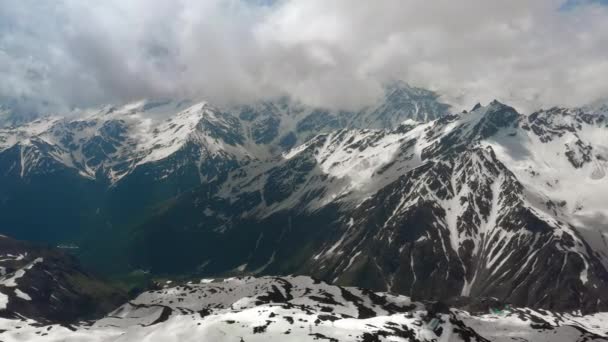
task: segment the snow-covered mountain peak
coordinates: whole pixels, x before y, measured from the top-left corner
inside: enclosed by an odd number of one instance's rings
[[[109,105],[81,111],[53,124],[45,130],[33,130],[24,126],[25,135],[16,133],[23,127],[13,129],[9,132],[0,132],[0,147],[6,149],[25,137],[38,136],[46,142],[63,150],[62,160],[71,160],[70,167],[80,168],[80,172],[94,178],[99,169],[113,169],[115,165],[120,165],[121,171],[112,174],[126,174],[130,165],[139,165],[164,159],[179,150],[187,143],[204,144],[216,152],[231,148],[231,153],[266,158],[304,142],[316,134],[346,127],[359,127],[395,128],[405,120],[427,120],[443,115],[448,107],[438,102],[436,95],[428,91],[397,82],[387,87],[386,96],[376,104],[359,112],[351,113],[309,107],[285,98],[261,102],[250,105],[220,110],[202,102],[145,99],[118,106]],[[82,149],[88,144],[87,151]]]
[[[63,118],[52,116],[46,116],[13,128],[0,128],[0,150],[11,146],[16,143],[21,139],[26,139],[30,137],[38,135],[44,132],[50,128]]]
[[[305,206],[312,210],[338,199],[357,202],[376,192],[405,174],[433,160],[442,160],[451,158],[456,154],[477,146],[485,139],[502,130],[514,131],[520,116],[514,109],[496,101],[470,112],[445,116],[437,120],[426,123],[408,119],[391,130],[373,129],[345,129],[319,135],[305,143],[283,154],[283,162],[275,166],[272,170],[262,169],[257,172],[272,173],[284,168],[293,168],[293,164],[314,165],[303,169],[308,175],[300,186],[292,184],[294,190],[290,195],[291,200],[284,202],[293,205],[302,205],[301,201],[306,201]],[[240,178],[237,183],[229,183],[225,186],[239,188],[250,181]],[[313,201],[309,196],[311,189],[319,189],[316,193],[319,198]],[[254,172],[248,176],[254,179],[261,176]]]
[[[449,106],[440,102],[438,95],[428,90],[411,86],[404,82],[395,82],[386,86],[385,95],[376,103],[364,109],[353,117],[350,127],[357,128],[373,128],[392,129],[396,127],[405,120],[410,119],[427,122],[438,118],[448,113],[450,108]]]
[[[163,159],[169,156],[184,147],[186,143],[202,144],[214,154],[229,149],[239,149],[235,145],[244,143],[238,120],[231,116],[222,113],[205,102],[201,102],[193,105],[160,123],[152,129],[151,133],[146,136],[138,147],[140,153],[146,155],[138,163],[142,164]],[[247,154],[244,150],[240,148],[240,153]]]
[[[451,115],[426,123],[407,120],[392,130],[356,129],[346,129],[318,135],[307,142],[283,154],[283,161],[270,170],[263,168],[248,175],[253,178],[260,177],[256,172],[271,173],[298,163],[311,165],[302,170],[309,174],[302,186],[303,192],[294,191],[290,196],[292,205],[300,202],[294,198],[300,196],[306,199],[308,208],[317,208],[320,204],[330,202],[337,198],[353,200],[364,198],[409,172],[430,162],[443,161],[451,163],[463,153],[478,148],[488,147],[500,157],[489,163],[504,161],[512,165],[533,152],[529,150],[542,147],[546,132],[559,136],[561,140],[555,146],[554,158],[549,161],[547,156],[537,157],[548,161],[545,166],[570,168],[589,163],[590,170],[585,169],[584,173],[597,180],[605,173],[603,165],[608,158],[605,151],[606,142],[603,138],[606,133],[602,117],[579,111],[549,111],[536,113],[529,116],[519,114],[515,109],[498,101],[493,101],[485,106],[480,106],[469,112]],[[319,202],[313,201],[306,195],[313,188],[318,188]],[[239,188],[248,181],[241,175],[239,181],[225,186]],[[594,145],[594,153],[589,149],[588,144]],[[563,122],[571,122],[567,127]],[[593,143],[584,143],[589,139]],[[547,116],[551,119],[540,119]]]
[[[14,129],[0,129],[0,148],[6,149],[19,143],[25,143],[27,139],[35,138],[52,147],[55,152],[47,157],[90,178],[100,177],[99,171],[108,176],[110,181],[115,182],[131,172],[138,166],[166,159],[184,148],[196,148],[195,155],[200,155],[202,150],[209,151],[209,156],[225,153],[234,157],[253,157],[244,148],[236,146],[245,142],[238,120],[231,115],[223,113],[204,102],[194,103],[186,101],[178,102],[155,102],[144,100],[118,107],[110,106],[85,111],[75,118],[62,118],[58,117],[39,119]],[[182,109],[168,118],[163,119],[164,111]]]
[[[514,109],[497,101],[471,112],[445,116],[437,120],[425,123],[407,119],[393,130],[371,129],[345,129],[319,135],[305,143],[283,154],[283,160],[272,168],[252,169],[248,177],[243,177],[241,172],[236,182],[229,182],[223,186],[234,189],[223,192],[227,194],[234,193],[235,189],[251,189],[252,179],[263,177],[259,172],[269,174],[277,172],[293,174],[295,171],[302,183],[289,182],[285,187],[291,189],[288,199],[272,210],[279,210],[288,206],[305,207],[312,211],[337,200],[356,203],[396,180],[403,175],[433,160],[444,160],[464,151],[479,145],[481,141],[504,129],[514,130],[520,117]]]

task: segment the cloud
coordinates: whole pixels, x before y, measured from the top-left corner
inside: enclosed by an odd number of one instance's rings
[[[425,0],[279,0],[275,1],[215,0],[109,0],[94,2],[75,0],[40,1],[34,0],[0,0],[0,99],[18,99],[25,103],[52,103],[70,107],[122,102],[149,97],[198,98],[221,104],[244,102],[285,94],[311,104],[349,109],[369,103],[381,93],[382,84],[397,78],[438,91],[450,103],[463,107],[497,98],[525,110],[556,105],[581,106],[608,97],[608,9],[596,1],[571,1],[566,9],[564,0],[487,0],[481,1]]]

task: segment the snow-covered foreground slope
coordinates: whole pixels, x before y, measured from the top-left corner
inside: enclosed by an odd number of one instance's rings
[[[0,319],[0,339],[7,342],[18,341],[156,341],[160,342],[181,341],[365,341],[550,341],[554,342],[591,341],[606,341],[608,332],[607,315],[602,313],[586,316],[574,314],[558,314],[521,308],[508,308],[490,303],[479,306],[481,310],[498,310],[493,313],[471,313],[436,303],[412,302],[408,297],[372,292],[357,288],[332,286],[306,277],[291,277],[233,278],[176,285],[166,285],[161,289],[145,292],[98,321],[69,325],[42,325],[27,319]]]

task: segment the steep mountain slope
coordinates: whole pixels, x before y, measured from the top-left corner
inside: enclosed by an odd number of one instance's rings
[[[438,95],[425,89],[412,87],[403,82],[395,82],[390,84],[386,88],[386,94],[383,100],[371,106],[354,115],[349,124],[349,128],[392,129],[396,128],[404,121],[410,119],[415,121],[426,122],[437,119],[444,115],[449,113],[449,106],[438,101]]]
[[[244,142],[239,129],[239,123],[232,117],[204,103],[193,104],[181,102],[176,104],[171,102],[157,104],[144,101],[127,105],[123,107],[109,107],[83,114],[83,118],[69,119],[49,117],[37,120],[22,127],[2,130],[4,149],[19,147],[23,150],[31,144],[39,143],[48,146],[47,150],[41,148],[37,148],[45,157],[53,159],[64,167],[74,169],[84,177],[116,183],[121,179],[143,165],[157,163],[195,145],[201,149],[201,154],[224,153],[247,154],[236,145]],[[164,109],[178,112],[167,120],[156,122],[150,117],[152,110],[158,107],[171,107]],[[26,176],[30,170],[45,172],[44,168],[39,167],[25,155],[23,162],[22,178]],[[173,172],[173,169],[164,169],[157,177],[165,177]]]
[[[600,189],[606,187],[606,182],[596,176],[606,165],[604,159],[606,122],[604,117],[576,113],[563,115],[577,124],[557,126],[538,120],[545,112],[534,114],[527,118],[520,117],[510,108],[495,103],[463,117],[455,128],[421,150],[421,158],[429,160],[424,165],[412,170],[362,203],[351,213],[351,220],[336,248],[331,240],[314,268],[324,267],[327,276],[349,282],[373,271],[378,272],[374,286],[427,298],[451,295],[492,296],[515,303],[561,309],[583,307],[589,310],[606,308],[606,248],[592,239],[586,239],[581,231],[586,230],[603,237],[607,231],[600,225],[578,225],[560,212],[567,209],[566,199],[578,202],[577,206],[589,207],[593,216],[605,210],[596,200]],[[559,197],[551,191],[555,188],[548,179],[571,188],[577,185],[571,181],[576,178],[579,184],[594,184],[587,188],[577,186],[577,193]],[[590,165],[584,167],[572,157],[592,149],[583,147],[591,144],[596,152],[586,159]],[[552,127],[558,141],[541,141]],[[330,248],[347,251],[346,257],[327,252]],[[453,124],[448,117],[444,123],[438,123],[440,131]],[[579,135],[585,134],[586,143],[580,142]],[[549,113],[549,117],[558,120],[557,113]],[[532,172],[538,173],[532,182],[529,177]],[[526,150],[531,156],[516,155]],[[578,142],[576,150],[572,148],[571,141]],[[524,165],[517,170],[515,160]],[[506,165],[518,171],[513,173]]]
[[[286,98],[221,110],[204,103],[147,100],[120,106],[110,106],[82,111],[76,118],[43,117],[15,127],[0,128],[0,151],[17,146],[28,145],[33,141],[47,144],[52,151],[47,156],[69,168],[77,170],[82,176],[116,183],[142,165],[155,163],[166,159],[183,150],[202,149],[200,159],[204,161],[209,155],[230,154],[232,158],[245,156],[263,158],[281,151],[322,132],[328,132],[342,128],[358,128],[370,126],[391,129],[406,119],[427,121],[447,114],[448,106],[439,102],[437,95],[427,90],[412,87],[403,83],[396,83],[387,88],[387,95],[376,104],[356,113],[338,112],[302,105]],[[24,160],[24,177],[29,169],[45,172]],[[158,176],[166,177],[175,170],[166,167]],[[203,165],[201,173],[209,165]],[[167,116],[167,120],[158,119]]]
[[[119,229],[131,222],[140,220],[151,207],[211,179],[222,177],[230,170],[253,157],[237,119],[205,104],[163,102],[155,103],[147,101],[119,107],[108,107],[88,112],[75,119],[45,117],[21,127],[0,130],[0,164],[2,171],[0,179],[0,222],[4,232],[24,239],[48,241],[78,241],[86,232],[92,232],[91,240],[99,239],[99,235],[112,236],[108,229]],[[154,121],[154,115],[162,116],[177,111],[175,115],[166,120]],[[253,148],[257,154],[264,155],[266,150]]]
[[[58,250],[33,245],[0,235],[0,317],[19,320],[25,317],[41,323],[67,323],[88,318],[96,318],[115,308],[127,299],[120,291],[103,283],[83,270],[74,258]]]
[[[605,310],[608,306],[608,272],[606,266],[605,226],[591,219],[604,216],[601,200],[608,183],[605,176],[608,126],[605,115],[577,110],[554,109],[525,116],[497,101],[485,107],[477,106],[472,112],[447,116],[429,123],[406,122],[393,130],[345,130],[319,136],[270,163],[257,163],[236,171],[221,186],[205,187],[184,195],[167,210],[137,231],[133,259],[135,263],[158,272],[170,272],[169,260],[202,273],[280,273],[303,272],[342,284],[354,284],[384,291],[393,291],[421,298],[449,298],[455,296],[492,296],[515,304],[564,310],[578,308],[588,311]],[[199,249],[187,241],[200,241]]]
[[[19,126],[0,129],[0,224],[6,228],[5,232],[21,238],[48,241],[79,241],[83,234],[93,241],[125,231],[126,227],[139,223],[165,201],[201,185],[223,183],[230,171],[253,164],[264,164],[295,144],[300,143],[316,134],[350,126],[356,113],[343,113],[305,106],[286,99],[235,108],[219,109],[203,102],[179,101],[142,101],[120,106],[109,106],[88,110],[71,117],[42,117]],[[415,115],[432,117],[444,114],[447,107],[431,92],[395,83],[386,97],[364,115],[365,120],[387,121],[382,116],[392,115],[394,120]]]
[[[0,338],[4,341],[40,340],[45,341],[291,341],[470,341],[552,341],[556,342],[585,341],[606,341],[605,314],[583,316],[579,314],[559,314],[522,308],[507,307],[495,301],[480,302],[474,312],[448,308],[446,304],[413,302],[407,297],[369,291],[357,288],[332,286],[307,277],[255,278],[248,277],[218,280],[204,279],[197,283],[166,285],[162,289],[146,292],[91,325],[83,323],[68,326],[42,325],[33,320],[0,320]]]
[[[377,102],[358,111],[334,111],[326,109],[306,106],[286,98],[281,98],[275,101],[265,101],[249,105],[232,108],[228,111],[234,112],[246,124],[248,134],[255,143],[274,146],[279,151],[288,149],[301,144],[320,133],[329,132],[344,128],[394,129],[402,122],[409,119],[416,121],[427,122],[438,118],[449,113],[449,106],[441,102],[438,95],[428,90],[414,87],[402,82],[395,82],[385,86],[385,94]]]
[[[0,185],[1,210],[7,232],[24,238],[45,240],[75,237],[88,225],[96,226],[126,221],[125,215],[138,216],[149,206],[167,199],[206,180],[223,174],[253,156],[243,145],[244,141],[235,118],[205,104],[164,103],[160,104],[142,102],[118,108],[108,107],[76,119],[43,118],[16,129],[7,129],[0,132],[4,144],[0,153],[0,164],[3,168]],[[156,123],[149,116],[160,107],[167,110],[181,110],[178,114],[167,120]],[[26,212],[37,212],[31,220],[20,221]],[[19,228],[13,231],[10,227]]]

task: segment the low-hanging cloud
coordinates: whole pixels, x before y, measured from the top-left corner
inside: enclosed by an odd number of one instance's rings
[[[109,0],[95,2],[76,0],[39,1],[35,0],[0,0],[0,98],[83,107],[106,103],[117,103],[143,98],[198,98],[220,104],[239,103],[286,94],[309,104],[349,109],[367,104],[380,94],[384,83],[397,79],[438,91],[450,103],[463,107],[497,98],[525,110],[556,105],[579,106],[608,97],[608,8],[596,2],[552,0],[434,0],[283,0],[271,1],[219,0]]]

